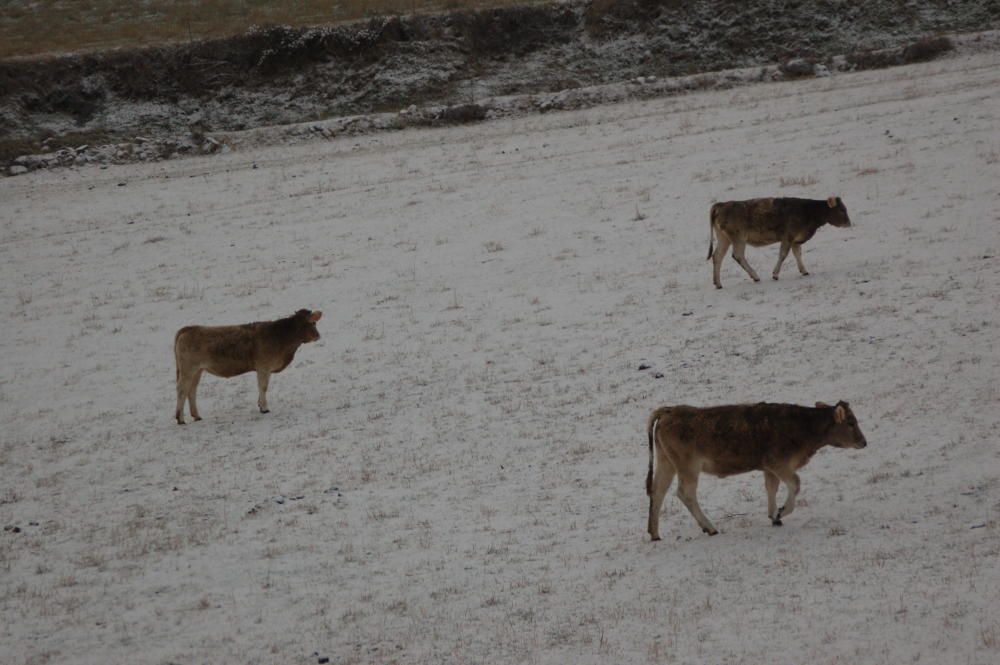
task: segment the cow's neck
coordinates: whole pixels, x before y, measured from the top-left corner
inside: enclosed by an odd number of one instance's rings
[[[303,342],[295,337],[295,325],[294,316],[266,323],[266,334],[275,341],[283,345],[289,345],[296,349]]]

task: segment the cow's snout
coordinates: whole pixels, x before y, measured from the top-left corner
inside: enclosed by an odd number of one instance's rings
[[[863,438],[857,443],[856,447],[859,449],[862,449],[867,447],[867,442],[865,438]]]

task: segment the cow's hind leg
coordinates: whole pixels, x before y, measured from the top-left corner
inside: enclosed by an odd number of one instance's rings
[[[775,517],[777,507],[776,502],[776,495],[781,480],[772,472],[765,470],[764,474],[768,505],[768,518],[772,520],[772,524],[776,526],[781,526],[782,522]]]
[[[648,531],[653,541],[661,540],[658,531],[660,513],[663,502],[675,475],[676,469],[666,456],[657,449],[656,465],[650,489],[649,496]]]
[[[746,243],[743,239],[738,239],[733,241],[733,259],[744,269],[754,282],[759,282],[760,278],[745,258],[745,253]]]
[[[266,394],[269,382],[270,372],[263,370],[257,370],[257,376],[259,392],[258,405],[261,413],[268,413],[269,411],[266,398]]]
[[[194,370],[186,368],[179,368],[177,374],[177,381],[176,385],[177,399],[177,404],[175,414],[177,422],[181,425],[185,424],[183,416],[183,410],[185,401],[192,395],[193,384],[196,380],[199,370]]]
[[[186,393],[185,382],[182,381],[180,376],[178,374],[176,385],[177,402],[175,412],[175,417],[178,424],[182,425],[186,424],[183,417],[183,408],[186,397]]]
[[[704,532],[710,535],[716,535],[718,531],[701,510],[697,500],[697,493],[698,477],[697,473],[692,474],[680,472],[679,477],[678,496],[701,527]]]
[[[722,288],[720,277],[721,266],[725,258],[727,251],[731,244],[730,238],[724,232],[717,232],[718,247],[716,247],[712,256],[713,264],[713,283],[718,290]]]
[[[799,270],[802,275],[805,276],[809,275],[809,273],[805,267],[801,255],[801,244],[792,244],[792,251],[797,264]]]
[[[786,241],[782,241],[780,247],[778,260],[772,273],[773,280],[778,280],[781,267],[786,258],[791,247],[791,243]]]
[[[194,421],[200,421],[201,419],[197,406],[196,399],[196,392],[203,370],[198,370],[191,380],[188,392],[188,402],[191,415]]]

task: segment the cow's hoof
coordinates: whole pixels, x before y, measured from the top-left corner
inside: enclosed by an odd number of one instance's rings
[[[808,276],[811,274],[808,272],[804,272],[800,274],[803,276]]]
[[[186,424],[185,421],[182,420],[178,420],[177,423],[179,425],[184,425]]]
[[[260,409],[260,411],[262,414],[266,414],[270,412],[270,410],[268,409]]]
[[[651,541],[655,542],[661,540],[661,537],[657,536],[652,536],[651,539]]]
[[[759,283],[761,280],[758,278],[752,280],[756,283]]]
[[[717,289],[721,289],[723,288],[721,284],[718,284],[714,286]]]
[[[710,536],[718,535],[719,532],[715,529],[711,529],[703,528],[703,531]]]
[[[200,421],[203,419],[199,416],[193,416],[193,421]]]
[[[773,519],[772,521],[772,525],[778,527],[782,526],[783,524],[781,520],[779,519]]]
[[[780,278],[776,275],[772,275],[772,279],[775,281],[778,281],[779,279]]]

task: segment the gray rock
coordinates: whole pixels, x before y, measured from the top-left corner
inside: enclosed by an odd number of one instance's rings
[[[812,76],[814,73],[814,67],[812,63],[805,59],[801,58],[796,58],[788,61],[781,66],[781,71],[789,76],[797,77]]]

